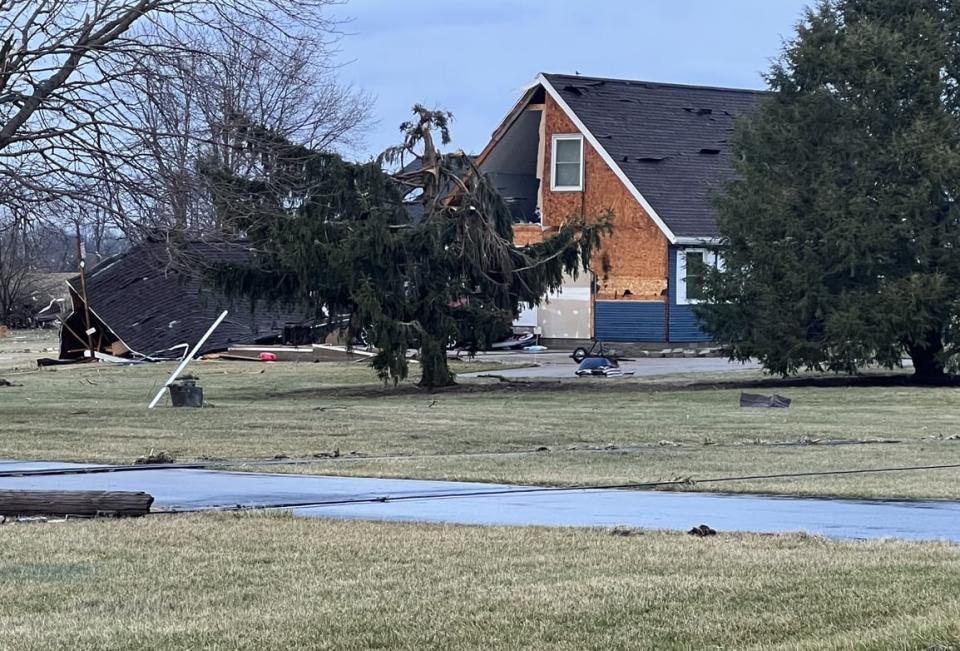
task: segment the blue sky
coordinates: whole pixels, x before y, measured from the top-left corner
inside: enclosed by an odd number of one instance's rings
[[[479,151],[520,94],[521,87],[542,71],[672,82],[754,88],[764,87],[761,75],[781,49],[784,38],[790,38],[808,0],[467,0],[348,0],[335,14],[351,20],[341,28],[348,33],[339,44],[342,80],[368,91],[375,98],[374,119],[364,146],[352,155],[364,159],[399,141],[398,125],[408,118],[410,109],[416,102],[454,112],[453,145],[470,152]]]

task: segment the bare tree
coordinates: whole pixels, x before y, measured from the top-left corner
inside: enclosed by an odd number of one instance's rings
[[[253,153],[250,138],[254,127],[316,150],[332,150],[355,143],[369,115],[369,98],[363,93],[338,83],[329,51],[303,52],[295,41],[267,44],[269,27],[260,23],[241,30],[234,27],[195,36],[194,41],[202,44],[204,55],[189,54],[172,60],[163,56],[151,57],[129,88],[130,121],[137,121],[136,140],[130,149],[140,154],[141,170],[159,192],[158,199],[140,213],[152,226],[192,230],[220,229],[199,169],[202,165],[213,166],[238,176],[259,176],[263,158]]]
[[[47,217],[53,199],[86,206],[126,227],[150,209],[185,213],[182,204],[193,191],[187,183],[157,183],[158,175],[169,179],[189,168],[202,147],[218,144],[210,123],[224,120],[223,112],[212,109],[218,103],[243,110],[259,109],[258,119],[265,114],[328,147],[343,137],[351,127],[349,100],[329,106],[322,101],[341,91],[334,85],[315,90],[319,69],[309,59],[316,53],[326,62],[336,25],[326,11],[336,0],[5,0],[0,0],[0,204],[31,220]],[[314,109],[295,97],[308,87],[314,94]],[[212,84],[224,71],[230,71],[233,83]],[[282,88],[275,85],[280,79],[291,83]]]

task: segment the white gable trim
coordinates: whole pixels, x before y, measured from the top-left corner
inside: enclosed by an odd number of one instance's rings
[[[649,203],[624,173],[620,167],[603,147],[597,139],[586,127],[544,75],[540,74],[535,81],[543,86],[596,151],[631,194],[640,204],[646,212],[667,238],[671,244],[677,244],[678,238],[668,227]]]

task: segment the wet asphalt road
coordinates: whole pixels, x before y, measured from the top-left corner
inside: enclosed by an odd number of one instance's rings
[[[259,507],[332,503],[320,506],[290,506],[298,516],[487,525],[517,525],[599,527],[622,525],[648,529],[686,530],[703,523],[719,531],[747,531],[770,533],[798,531],[838,538],[866,538],[943,539],[960,543],[960,502],[891,502],[642,491],[604,490],[510,493],[521,487],[493,484],[227,472],[189,469],[162,469],[93,474],[21,477],[0,477],[0,489],[31,490],[144,490],[155,497],[154,510],[199,510],[240,506]],[[72,467],[68,464],[0,461],[0,471],[33,468]],[[500,493],[495,495],[463,496],[476,491]]]

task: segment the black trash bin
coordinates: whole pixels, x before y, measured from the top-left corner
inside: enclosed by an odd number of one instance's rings
[[[192,379],[184,379],[168,385],[171,401],[173,407],[196,407],[198,408],[203,406],[203,388],[196,385],[196,380]]]

